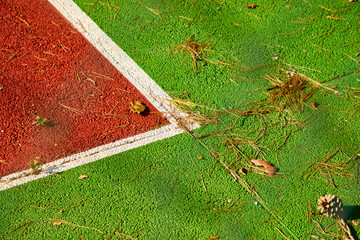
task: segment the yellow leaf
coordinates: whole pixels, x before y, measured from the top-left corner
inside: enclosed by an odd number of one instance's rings
[[[130,110],[133,112],[140,114],[140,113],[145,111],[146,107],[144,104],[139,101],[137,101],[131,100],[130,103]]]

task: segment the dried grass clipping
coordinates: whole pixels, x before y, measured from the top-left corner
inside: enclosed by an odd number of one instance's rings
[[[258,7],[258,5],[256,4],[248,4],[245,6],[251,9],[254,9]]]

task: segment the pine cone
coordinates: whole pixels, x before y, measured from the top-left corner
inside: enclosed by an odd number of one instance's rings
[[[320,213],[321,213],[326,216],[336,219],[343,219],[343,203],[341,199],[336,196],[329,194],[330,195],[321,196],[318,200],[318,204],[317,209],[320,209]]]

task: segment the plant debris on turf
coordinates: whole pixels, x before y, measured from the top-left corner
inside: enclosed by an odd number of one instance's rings
[[[191,56],[191,59],[192,63],[195,73],[198,73],[198,61],[203,61],[202,65],[205,66],[206,64],[206,52],[209,47],[210,50],[211,46],[211,42],[204,43],[206,44],[201,44],[194,41],[194,35],[192,35],[182,44],[174,46],[177,49],[172,51],[175,53],[185,53]]]
[[[187,131],[199,141],[205,138],[214,138],[227,139],[223,143],[234,155],[214,153],[214,149],[204,146],[215,159],[221,156],[219,161],[224,168],[234,177],[234,182],[240,182],[262,205],[267,210],[272,213],[258,193],[250,185],[244,178],[237,175],[240,173],[246,176],[251,172],[263,174],[266,173],[271,177],[277,172],[277,168],[270,164],[265,156],[265,152],[269,149],[278,151],[286,142],[293,131],[297,131],[306,126],[294,117],[302,115],[300,113],[304,111],[304,106],[318,90],[324,90],[326,95],[329,92],[338,96],[340,92],[311,79],[300,73],[285,71],[287,76],[283,81],[279,77],[269,78],[267,74],[265,79],[275,86],[265,90],[277,90],[270,93],[267,100],[248,104],[244,104],[247,106],[251,105],[260,106],[267,109],[253,109],[243,112],[233,109],[220,111],[216,110],[200,118],[199,110],[195,108],[204,107],[184,101],[177,101],[177,103],[183,103],[185,107],[179,107],[196,119],[206,119],[206,121],[202,121],[203,125],[209,125],[214,124],[219,126],[224,125],[220,118],[229,115],[235,118],[234,122],[231,127],[221,130],[213,131],[209,134],[199,135],[191,131]],[[315,172],[319,172],[325,179],[327,183],[337,189],[339,186],[334,183],[334,178],[342,177],[349,181],[342,185],[354,184],[358,185],[358,161],[360,148],[353,148],[352,155],[347,156],[343,149],[339,149],[324,159],[321,163],[317,163],[310,171],[307,175],[307,177]],[[271,131],[279,131],[279,121],[283,117],[284,123],[280,129],[292,128],[293,130],[288,132],[283,142],[277,147],[272,146],[264,147],[265,143],[264,139],[272,136]],[[241,117],[248,117],[261,118],[262,128],[253,128],[246,132],[238,135],[237,123]],[[357,239],[355,230],[349,227],[348,219],[341,218],[340,226],[348,234],[343,239]],[[333,164],[329,163],[331,158],[333,158],[339,151],[348,159],[344,162]],[[297,239],[296,235],[282,222],[278,215],[273,214],[272,218],[279,222],[294,239]],[[264,167],[264,170],[260,170],[249,164],[249,160],[259,156],[265,160],[253,159],[250,161],[256,166]],[[255,133],[262,138],[250,138]],[[294,123],[296,127],[295,129],[290,126],[288,122]],[[318,109],[308,105],[307,107],[318,111]],[[328,214],[323,210],[320,214]],[[318,236],[312,234],[313,239]],[[232,162],[227,164],[227,159]],[[261,133],[267,131],[266,135]],[[264,124],[265,120],[269,124]],[[331,203],[330,207],[335,207]],[[340,207],[336,207],[336,212]],[[307,89],[310,84],[310,90]]]
[[[34,182],[0,193],[0,202],[7,206],[4,214],[11,215],[4,226],[0,226],[3,238],[30,236],[40,232],[49,239],[55,239],[53,235],[88,239],[103,238],[116,239],[358,239],[360,190],[358,181],[360,153],[359,118],[360,101],[359,34],[360,29],[359,2],[318,0],[243,2],[234,0],[158,1],[97,1],[79,0],[75,2],[164,89],[174,98],[169,102],[189,115],[177,121],[195,121],[201,124],[202,128],[196,130],[184,129],[187,134],[149,145],[47,178],[51,183]],[[146,106],[134,99],[127,108],[141,115]],[[10,201],[23,193],[34,198],[18,204]],[[27,209],[29,204],[42,208]],[[81,199],[73,198],[82,191]],[[52,201],[57,205],[53,208],[48,205]]]

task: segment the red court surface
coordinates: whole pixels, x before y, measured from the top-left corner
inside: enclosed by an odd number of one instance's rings
[[[39,158],[45,163],[138,134],[169,123],[125,77],[99,52],[48,2],[44,0],[1,0],[0,5],[0,159],[0,177],[29,168],[29,162]],[[139,100],[148,107],[143,115],[130,111],[130,100]],[[36,116],[48,120],[42,125],[36,124]]]

